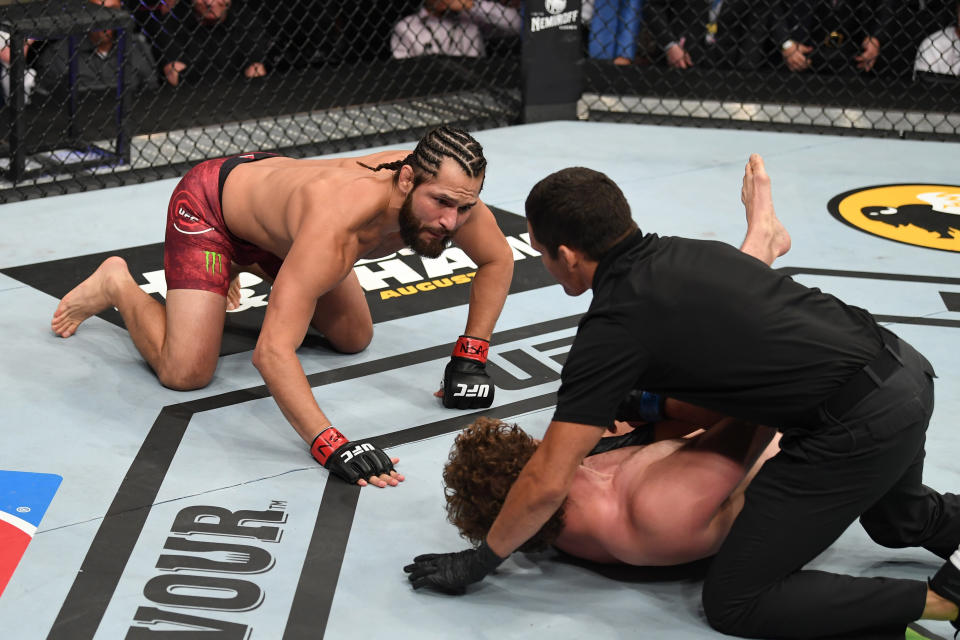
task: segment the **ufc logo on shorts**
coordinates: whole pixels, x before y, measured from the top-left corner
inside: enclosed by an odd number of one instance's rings
[[[490,389],[489,384],[475,384],[468,387],[465,383],[457,383],[457,390],[453,393],[454,397],[476,397],[481,398],[488,397]]]
[[[372,451],[376,448],[372,444],[364,443],[356,446],[341,453],[341,458],[344,463],[348,462],[356,456],[366,451]]]

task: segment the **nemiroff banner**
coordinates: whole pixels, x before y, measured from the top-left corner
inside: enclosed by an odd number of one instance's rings
[[[470,284],[476,272],[476,266],[458,247],[451,247],[436,259],[421,258],[408,249],[374,260],[360,260],[354,268],[370,307],[374,323],[465,304],[469,301]],[[166,291],[163,263],[163,243],[159,243],[95,254],[3,269],[2,273],[59,299],[88,276],[109,256],[118,255],[126,260],[131,272],[144,291],[163,301]],[[243,273],[240,278],[242,299],[238,310],[228,312],[221,351],[221,356],[254,349],[269,297],[270,284],[251,273]],[[529,245],[525,217],[491,207],[502,230],[513,251],[515,267],[511,293],[547,286],[555,283],[543,267],[538,253]],[[104,319],[119,326],[124,326],[118,311],[111,309],[99,315]],[[311,330],[304,342],[306,346],[320,344],[319,336]],[[54,303],[49,311],[52,318]]]
[[[526,5],[527,15],[523,46],[523,71],[526,105],[544,105],[568,103],[576,103],[581,93],[582,45],[580,30],[581,0],[527,0]]]

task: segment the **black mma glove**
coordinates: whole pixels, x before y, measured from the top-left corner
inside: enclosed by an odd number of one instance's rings
[[[380,449],[369,443],[350,443],[335,427],[330,426],[315,437],[310,450],[313,457],[330,472],[351,484],[356,484],[359,479],[367,480],[371,477],[389,473],[395,469],[390,457]]]
[[[461,335],[456,344],[450,361],[445,368],[443,383],[443,405],[448,408],[470,409],[485,408],[491,406],[494,396],[494,384],[485,369],[489,345],[489,340]]]
[[[634,388],[620,404],[616,410],[615,419],[628,422],[640,421],[650,423],[661,421],[665,419],[664,411],[666,398],[662,395]]]
[[[505,560],[495,554],[484,541],[479,547],[458,552],[442,554],[426,554],[415,557],[413,563],[404,567],[413,588],[429,587],[445,593],[458,595],[464,593],[467,585],[478,582],[498,567]]]

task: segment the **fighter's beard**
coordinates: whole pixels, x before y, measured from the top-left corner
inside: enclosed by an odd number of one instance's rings
[[[412,210],[412,192],[404,199],[399,212],[399,232],[404,243],[417,254],[429,258],[438,258],[451,242],[449,234],[439,238],[431,236],[426,240],[422,234],[427,230],[415,217]]]

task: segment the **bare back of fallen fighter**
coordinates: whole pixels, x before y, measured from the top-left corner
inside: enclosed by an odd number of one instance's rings
[[[185,390],[206,386],[215,372],[230,293],[230,277],[245,269],[274,280],[253,360],[287,420],[309,445],[315,458],[327,467],[332,453],[348,443],[317,404],[295,352],[311,325],[339,351],[351,353],[363,350],[373,337],[372,318],[352,265],[360,258],[381,256],[408,246],[421,255],[437,257],[452,240],[477,264],[465,333],[488,342],[509,288],[513,265],[512,253],[490,210],[479,199],[486,166],[480,145],[468,133],[442,127],[427,134],[414,151],[391,151],[351,158],[300,160],[264,154],[248,154],[201,163],[185,176],[170,199],[165,247],[166,305],[141,291],[121,257],[108,258],[92,275],[64,297],[53,316],[52,330],[68,338],[84,320],[112,305],[119,309],[135,345],[166,387]],[[372,465],[358,465],[369,454],[365,448],[342,477],[352,480],[357,470],[378,486],[396,485],[402,478],[378,449]],[[391,466],[389,474],[375,471]]]
[[[617,562],[640,566],[666,566],[686,563],[713,555],[719,548],[743,504],[743,492],[764,461],[777,454],[779,437],[770,428],[748,427],[727,417],[705,432],[687,439],[677,438],[657,441],[644,446],[631,446],[587,457],[578,469],[564,505],[563,529],[553,545],[571,555],[598,562],[612,563]]]

